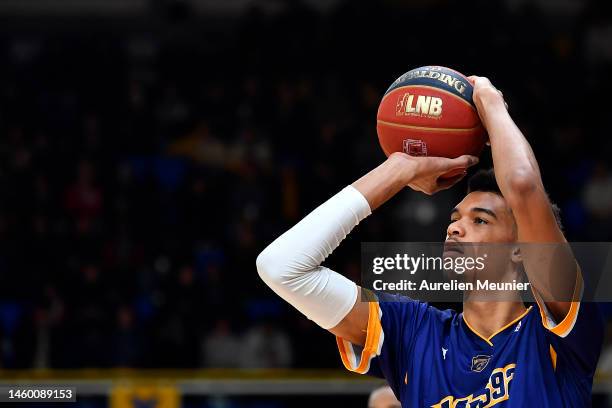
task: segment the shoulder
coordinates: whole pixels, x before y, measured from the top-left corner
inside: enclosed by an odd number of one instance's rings
[[[457,320],[458,313],[451,309],[442,309],[428,303],[412,299],[404,296],[387,294],[376,294],[381,313],[381,320],[399,320],[404,324],[411,322],[418,324],[428,323],[437,324],[449,324]]]

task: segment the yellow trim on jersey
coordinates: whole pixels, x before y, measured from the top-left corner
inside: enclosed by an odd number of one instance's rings
[[[501,328],[496,331],[488,338],[489,340],[493,338],[496,335],[500,333],[516,323],[529,313],[529,312],[532,308],[532,306],[528,307],[523,313],[513,320]]]
[[[551,344],[549,349],[552,362],[553,366],[553,368],[556,372],[557,358],[557,354],[555,350]]]
[[[493,343],[487,338],[482,335],[476,330],[471,326],[463,314],[462,316],[464,321],[469,329],[476,335],[486,342],[491,346],[493,346]]]
[[[336,337],[337,344],[343,364],[349,370],[361,374],[365,374],[369,369],[371,359],[380,354],[381,347],[384,340],[384,335],[380,321],[380,317],[383,315],[377,302],[369,302],[369,313],[367,329],[366,341],[359,360],[355,354],[353,347],[351,343],[339,337]]]
[[[523,313],[513,320],[496,331],[488,337],[483,336],[476,330],[471,326],[463,314],[462,315],[463,320],[471,331],[491,346],[493,346],[491,339],[495,336],[508,328],[513,325],[524,317],[532,308],[532,306],[528,307]]]
[[[549,322],[548,313],[545,304],[537,294],[534,294],[540,311],[543,326],[550,331],[560,337],[565,337],[570,333],[574,326],[578,315],[583,288],[583,281],[580,267],[577,266],[576,281],[569,311],[561,322],[557,324],[552,324]]]

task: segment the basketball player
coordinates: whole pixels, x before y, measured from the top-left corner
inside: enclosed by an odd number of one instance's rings
[[[389,386],[382,386],[372,391],[369,397],[368,404],[368,408],[399,408],[401,407],[400,403],[395,396],[392,390]]]
[[[581,301],[582,277],[570,250],[557,254],[553,260],[547,252],[525,248],[517,243],[566,243],[543,185],[538,165],[532,149],[508,113],[503,96],[485,77],[469,77],[474,87],[473,100],[489,136],[495,172],[477,174],[463,200],[451,212],[446,241],[457,243],[467,242],[515,244],[520,249],[512,253],[513,267],[503,272],[513,279],[525,271],[538,302],[536,307],[527,308],[521,300],[500,302],[469,301],[464,292],[463,312],[442,311],[421,302],[403,297],[395,297],[390,301],[363,302],[359,300],[362,289],[341,275],[320,265],[357,224],[406,186],[429,195],[450,187],[462,176],[440,182],[439,176],[457,168],[464,172],[479,161],[474,157],[464,156],[453,159],[410,156],[395,152],[384,163],[338,193],[269,245],[257,258],[259,275],[275,292],[312,320],[335,335],[344,365],[353,372],[384,376],[403,406],[444,408],[459,407],[590,407],[592,380],[602,343],[603,323],[597,305]],[[572,302],[553,301],[551,285],[560,276],[568,277]],[[555,261],[556,269],[542,267]]]

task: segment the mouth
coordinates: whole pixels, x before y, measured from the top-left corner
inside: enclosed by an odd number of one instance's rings
[[[458,254],[464,254],[464,250],[462,244],[456,241],[445,241],[444,246],[444,254],[449,254],[453,253]]]

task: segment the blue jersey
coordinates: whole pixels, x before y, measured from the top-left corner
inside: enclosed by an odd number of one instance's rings
[[[566,318],[557,325],[547,316],[545,307],[533,306],[490,337],[484,337],[471,327],[462,314],[449,310],[439,310],[427,304],[403,297],[393,296],[389,298],[379,296],[379,301],[370,303],[370,314],[366,344],[360,348],[338,337],[337,342],[343,363],[349,370],[384,377],[404,407],[463,408],[506,407],[571,408],[591,406],[592,381],[603,339],[603,320],[596,304],[574,302]]]

